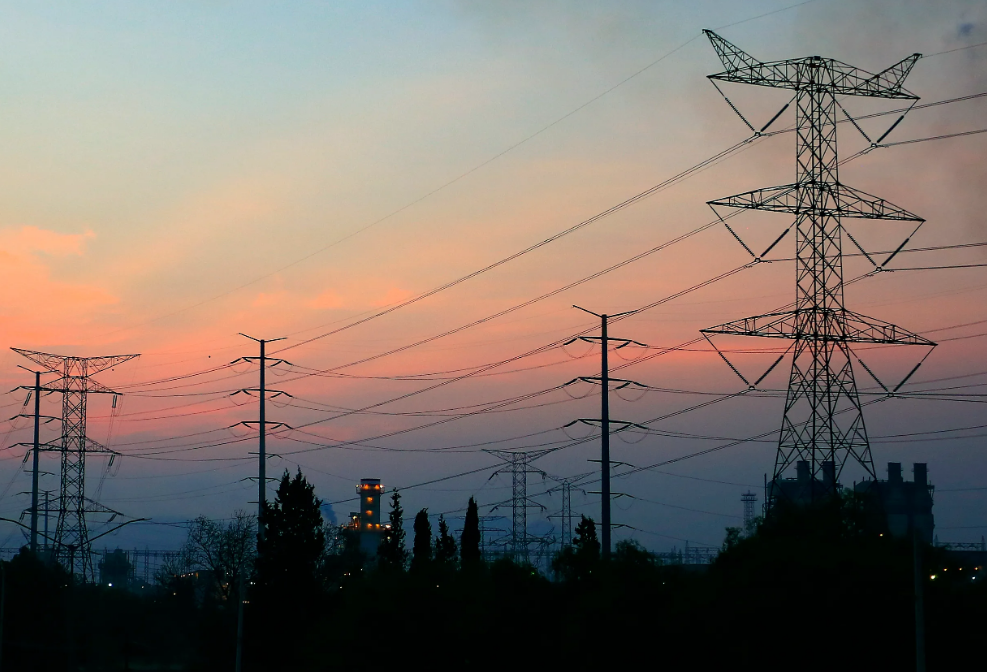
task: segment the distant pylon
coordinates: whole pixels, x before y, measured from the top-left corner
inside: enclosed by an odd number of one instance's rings
[[[86,517],[88,513],[112,513],[110,520],[120,514],[87,498],[85,494],[85,469],[86,455],[91,453],[114,454],[109,449],[87,437],[87,394],[119,394],[90,378],[97,373],[135,358],[137,354],[85,358],[65,356],[13,348],[12,350],[62,377],[39,388],[45,391],[62,393],[62,431],[59,439],[43,444],[40,450],[60,452],[61,459],[59,504],[53,551],[56,560],[85,583],[95,580]]]
[[[562,504],[561,515],[561,542],[562,548],[572,544],[572,522],[571,499],[571,483],[567,480],[563,480],[561,487]]]
[[[549,520],[555,518],[560,519],[561,532],[558,539],[561,548],[572,544],[573,530],[573,519],[571,493],[574,485],[582,492],[586,493],[579,485],[585,479],[595,475],[595,472],[585,472],[578,475],[565,477],[555,476],[547,472],[546,476],[557,482],[558,486],[554,486],[546,492],[553,493],[557,490],[561,493],[561,507],[558,512],[548,516]]]
[[[486,452],[507,462],[508,466],[493,473],[490,478],[509,469],[512,480],[512,497],[510,501],[512,512],[511,539],[511,556],[516,563],[527,563],[529,559],[529,546],[533,539],[527,532],[527,509],[532,507],[542,509],[546,508],[527,497],[526,480],[528,472],[537,473],[545,477],[545,473],[530,466],[532,461],[554,449],[546,449],[535,451],[486,450]],[[499,508],[503,504],[497,504],[491,510]]]
[[[824,463],[833,462],[837,480],[848,459],[861,465],[871,479],[877,479],[853,369],[854,358],[873,376],[872,372],[849,347],[855,343],[936,346],[930,340],[886,322],[855,313],[845,308],[842,245],[844,232],[877,271],[883,270],[924,222],[922,218],[887,201],[845,185],[839,179],[836,129],[838,108],[864,133],[836,98],[858,96],[917,101],[918,97],[903,88],[903,82],[920,55],[915,53],[876,75],[835,60],[818,56],[770,62],[759,61],[711,31],[705,30],[725,70],[708,79],[792,90],[796,109],[796,179],[794,183],[749,191],[708,202],[715,213],[718,206],[793,214],[796,220],[759,256],[722,219],[725,226],[757,263],[763,259],[793,227],[796,239],[796,297],[791,309],[738,320],[703,330],[703,335],[735,335],[790,339],[793,359],[768,504],[783,494],[777,485],[798,461],[810,465],[810,484],[821,480]],[[842,218],[889,220],[915,223],[910,235],[887,257],[877,262],[842,225]],[[787,105],[758,131],[727,101],[757,137],[781,115]],[[752,390],[780,362],[784,354],[753,384],[731,365]],[[918,364],[894,389],[877,381],[890,396],[918,369]],[[817,488],[813,485],[798,497],[809,500]],[[870,145],[878,146],[902,118]]]
[[[756,530],[755,505],[757,501],[757,495],[749,490],[740,497],[744,507],[743,519],[744,523],[744,533],[745,537],[751,537]]]

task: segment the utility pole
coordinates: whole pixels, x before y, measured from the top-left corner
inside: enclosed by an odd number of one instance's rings
[[[601,319],[601,335],[597,337],[581,336],[571,339],[567,344],[580,340],[589,343],[599,343],[601,347],[601,372],[599,377],[581,377],[569,382],[565,385],[580,381],[599,384],[601,388],[601,417],[597,419],[580,419],[567,424],[567,426],[580,422],[587,424],[599,424],[601,431],[601,536],[602,557],[607,558],[611,555],[611,496],[610,473],[611,468],[610,449],[611,420],[609,406],[609,394],[611,381],[618,383],[618,389],[633,385],[643,387],[638,383],[623,379],[611,379],[609,372],[608,356],[610,341],[618,343],[617,349],[633,344],[644,347],[644,344],[628,339],[608,337],[608,322],[613,319],[630,315],[637,311],[627,311],[611,315],[599,314],[573,304],[573,307]],[[633,423],[622,421],[612,421],[621,425],[619,432],[632,426],[647,429]]]
[[[30,549],[32,554],[36,554],[37,548],[38,514],[39,463],[40,441],[40,371],[35,371],[34,402],[33,456],[32,473],[32,483]]]
[[[35,382],[33,387],[22,386],[18,389],[29,389],[28,398],[25,402],[25,407],[33,394],[34,402],[34,411],[33,415],[34,427],[32,449],[33,450],[31,504],[30,549],[32,553],[37,553],[38,513],[39,476],[40,430],[41,419],[40,410],[41,385],[40,378],[43,373],[51,373],[32,370],[22,366],[17,366],[34,374]],[[46,415],[46,422],[57,419]],[[27,417],[24,413],[15,417]]]
[[[48,560],[49,538],[49,522],[50,496],[55,491],[49,490],[45,490],[44,525],[44,538],[45,540],[44,545],[46,560]]]
[[[890,344],[935,347],[935,342],[891,324],[850,311],[845,305],[842,246],[845,236],[873,266],[873,272],[883,271],[926,220],[877,196],[855,189],[840,181],[836,126],[844,115],[875,149],[902,120],[904,114],[873,142],[842,105],[851,96],[905,101],[913,106],[919,97],[903,88],[904,81],[921,55],[916,53],[875,74],[839,61],[818,56],[762,62],[711,31],[704,30],[725,70],[707,77],[726,99],[716,82],[736,83],[783,89],[793,92],[791,101],[757,132],[732,103],[726,100],[758,138],[792,103],[795,108],[796,182],[748,191],[707,202],[719,218],[718,207],[760,210],[790,214],[795,220],[758,256],[720,216],[729,232],[759,264],[787,233],[795,229],[795,301],[790,309],[744,318],[702,330],[703,336],[726,335],[789,339],[792,362],[773,475],[765,502],[768,507],[780,496],[788,498],[783,487],[786,472],[800,461],[809,464],[811,482],[827,481],[827,464],[835,465],[835,482],[848,461],[857,463],[873,481],[877,479],[854,373],[855,358],[890,397],[918,370],[921,360],[897,386],[885,386],[851,349],[856,344]],[[896,221],[915,224],[909,235],[886,257],[865,251],[843,222],[850,218]],[[734,372],[752,389],[781,361],[781,357],[752,384],[727,360]]]
[[[235,671],[241,672],[242,668],[243,632],[244,606],[245,594],[244,585],[243,570],[241,569],[238,585],[238,610],[237,633]]]
[[[250,362],[257,362],[259,366],[259,388],[248,388],[242,389],[235,393],[244,393],[257,392],[259,400],[259,418],[257,422],[259,435],[258,448],[258,539],[263,539],[265,535],[265,525],[263,521],[263,513],[266,503],[266,461],[267,457],[266,446],[266,435],[269,423],[273,428],[288,427],[284,423],[276,422],[268,423],[266,416],[266,403],[268,391],[275,396],[291,396],[281,391],[273,390],[267,390],[266,383],[267,362],[272,362],[271,366],[276,366],[280,364],[291,364],[286,360],[266,357],[266,344],[286,339],[282,337],[271,339],[258,339],[240,332],[240,335],[258,343],[260,350],[259,357],[242,357],[230,363],[236,363],[241,361]],[[240,423],[246,426],[255,424],[253,420]]]
[[[922,550],[917,527],[913,524],[912,534],[913,548],[914,613],[915,627],[915,653],[916,659],[915,666],[916,672],[925,672],[926,668],[924,616],[924,579],[922,565]]]

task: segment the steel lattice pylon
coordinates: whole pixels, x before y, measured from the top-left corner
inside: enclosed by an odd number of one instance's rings
[[[112,390],[93,380],[90,376],[134,358],[139,355],[124,355],[86,358],[72,357],[13,348],[13,350],[50,371],[61,374],[61,378],[46,385],[41,389],[62,394],[62,432],[59,438],[43,445],[42,450],[60,452],[60,486],[58,516],[54,540],[55,559],[72,573],[81,577],[83,581],[94,581],[94,570],[90,551],[86,515],[93,513],[118,513],[85,497],[85,463],[87,453],[111,453],[107,448],[88,438],[86,434],[87,395],[91,393],[115,394]]]
[[[571,482],[567,480],[563,480],[561,487],[562,502],[561,517],[561,543],[562,547],[571,545],[572,541],[572,521],[571,498]]]
[[[535,451],[488,450],[484,451],[507,462],[507,467],[494,472],[490,478],[509,469],[512,481],[512,497],[510,501],[512,512],[511,541],[511,557],[517,563],[528,563],[530,543],[542,540],[527,534],[527,509],[533,507],[544,509],[545,507],[527,496],[527,474],[533,472],[545,476],[544,472],[529,466],[532,461],[555,449],[544,449]],[[507,502],[493,506],[492,510],[495,510]]]
[[[709,76],[710,80],[793,90],[796,109],[796,181],[792,184],[750,191],[708,202],[715,212],[717,206],[790,213],[796,220],[759,258],[741,241],[757,262],[793,227],[796,235],[796,298],[791,309],[730,322],[702,331],[706,335],[724,334],[790,339],[793,359],[774,469],[776,482],[799,460],[809,463],[813,483],[822,475],[824,463],[833,462],[837,480],[847,460],[858,462],[871,478],[877,479],[852,364],[851,343],[936,345],[927,339],[890,324],[849,311],[844,304],[842,233],[857,243],[841,223],[842,218],[854,218],[907,221],[921,226],[923,219],[882,199],[840,183],[837,144],[837,96],[861,96],[915,101],[919,98],[903,88],[903,82],[920,55],[914,54],[876,75],[835,60],[816,56],[773,62],[759,61],[711,31],[705,31],[726,71]],[[879,263],[860,248],[879,271],[898,251]]]
[[[757,499],[757,495],[749,490],[740,497],[744,507],[743,519],[744,523],[743,529],[745,537],[751,537],[756,530],[755,511],[755,506]]]

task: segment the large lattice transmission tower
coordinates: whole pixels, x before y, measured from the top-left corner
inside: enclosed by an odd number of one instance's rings
[[[90,377],[95,374],[135,358],[137,354],[82,358],[11,348],[16,352],[51,372],[60,374],[60,378],[44,385],[43,390],[62,394],[62,430],[59,438],[42,445],[41,450],[60,452],[60,483],[57,524],[54,539],[54,554],[57,561],[84,581],[94,581],[94,574],[86,518],[88,514],[105,513],[115,517],[116,512],[86,497],[85,492],[85,466],[87,454],[113,452],[86,436],[88,394],[118,394]]]
[[[852,344],[905,344],[935,346],[930,340],[886,322],[856,313],[845,307],[842,242],[844,233],[880,271],[906,243],[882,261],[866,252],[842,225],[842,218],[894,220],[921,225],[924,219],[884,200],[841,183],[837,145],[837,109],[853,121],[838,99],[856,96],[914,101],[919,98],[903,88],[904,80],[920,56],[916,53],[875,75],[833,59],[816,56],[771,62],[761,62],[711,31],[705,31],[725,70],[709,76],[709,80],[794,90],[796,151],[796,182],[754,190],[708,202],[715,212],[718,206],[787,213],[794,216],[794,223],[759,257],[741,240],[755,261],[760,261],[789,230],[795,228],[796,246],[795,302],[790,309],[733,321],[703,331],[707,336],[719,334],[790,339],[793,358],[772,482],[777,482],[797,462],[808,462],[812,482],[835,482],[848,460],[859,463],[871,478],[877,478],[854,375]],[[835,465],[835,478],[821,478],[829,464]],[[894,126],[871,145],[877,146]],[[772,489],[769,500],[778,496]]]

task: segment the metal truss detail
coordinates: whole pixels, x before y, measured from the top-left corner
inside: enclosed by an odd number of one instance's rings
[[[85,497],[85,467],[87,454],[113,452],[86,436],[88,394],[92,393],[115,394],[111,389],[93,380],[90,376],[132,359],[139,355],[125,355],[85,358],[62,356],[48,353],[12,348],[16,352],[50,371],[61,374],[61,378],[45,385],[44,390],[62,394],[62,431],[59,439],[46,443],[42,449],[60,452],[60,484],[58,516],[54,540],[54,551],[56,560],[84,582],[92,582],[95,578],[86,519],[87,514],[109,513],[115,518],[118,513]]]
[[[862,96],[897,99],[918,100],[917,96],[903,88],[904,80],[922,54],[915,53],[879,73],[874,74],[834,59],[823,58],[818,56],[767,62],[761,62],[710,30],[704,30],[726,71],[708,76],[716,80],[795,90],[818,88],[820,84],[818,74],[821,70],[827,74],[826,90],[833,95],[844,96]]]
[[[837,97],[850,96],[914,100],[919,98],[903,88],[904,81],[920,55],[915,54],[874,75],[836,60],[816,56],[763,63],[708,29],[706,33],[726,71],[708,76],[712,80],[786,89],[795,91],[796,175],[792,184],[753,190],[708,202],[713,209],[719,206],[793,214],[795,222],[766,250],[765,255],[794,227],[796,239],[795,272],[796,295],[793,309],[736,320],[701,331],[705,336],[730,335],[791,339],[792,364],[774,470],[775,482],[799,461],[809,463],[812,479],[823,477],[824,463],[833,462],[837,479],[848,461],[859,463],[872,479],[876,476],[853,368],[852,344],[882,344],[936,346],[932,341],[898,326],[846,310],[844,303],[842,233],[854,240],[841,224],[842,218],[922,222],[923,218],[880,198],[840,183],[837,144]],[[728,225],[728,228],[750,254],[759,259]],[[741,379],[748,380],[720,353]],[[882,267],[868,255],[878,270]]]
[[[893,324],[851,312],[845,309],[838,313],[831,309],[816,310],[796,310],[772,313],[745,318],[702,330],[704,334],[734,335],[821,341],[838,341],[859,343],[936,346],[933,341]]]
[[[922,218],[885,200],[841,184],[823,184],[804,183],[758,189],[711,201],[709,205],[748,209],[754,209],[818,217],[838,217],[923,222]]]

